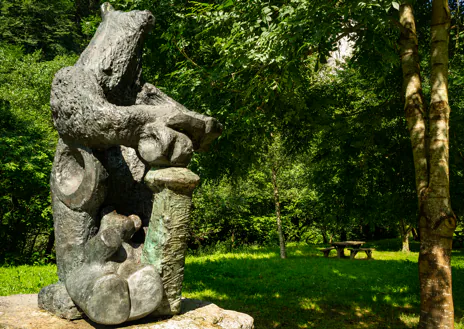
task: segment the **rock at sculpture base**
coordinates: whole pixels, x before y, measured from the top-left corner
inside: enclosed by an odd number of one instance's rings
[[[63,283],[59,282],[48,286],[41,290],[39,294],[38,303],[40,308],[52,313],[62,318],[73,320],[82,318],[83,314],[76,306],[69,296]]]
[[[246,314],[223,309],[214,304],[198,300],[188,299],[182,299],[182,310],[181,314],[162,321],[147,318],[132,322],[126,323],[120,326],[127,329],[242,329],[254,329],[254,321],[252,317]],[[29,295],[16,295],[4,297],[0,297],[0,328],[5,329],[57,329],[66,328],[81,329],[104,328],[106,327],[82,319],[74,321],[70,321],[56,317],[45,311],[39,309],[37,303],[37,294]],[[110,326],[115,329],[119,326]]]

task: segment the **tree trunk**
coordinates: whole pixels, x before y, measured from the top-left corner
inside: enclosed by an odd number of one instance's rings
[[[400,43],[405,97],[405,112],[411,139],[416,175],[416,185],[419,207],[419,228],[421,243],[419,258],[419,272],[421,295],[421,309],[419,329],[454,328],[454,314],[450,260],[453,234],[456,224],[456,219],[450,204],[449,188],[448,135],[450,109],[448,103],[448,38],[450,23],[450,13],[447,0],[433,0],[431,32],[432,37],[431,56],[432,71],[431,78],[431,101],[429,112],[428,138],[426,139],[425,107],[423,99],[418,56],[416,31],[412,6],[403,4],[400,8],[400,22],[402,26]]]
[[[409,239],[408,235],[402,235],[402,252],[409,253],[410,251],[409,243]]]
[[[419,227],[421,238],[421,248],[419,258],[419,266],[421,293],[421,314],[419,328],[454,328],[454,311],[452,293],[451,262],[451,254],[453,233],[456,226],[456,219],[450,205],[449,184],[449,117],[450,109],[448,103],[448,39],[450,23],[450,13],[447,0],[433,0],[432,5],[432,11],[431,34],[432,38],[431,57],[432,70],[431,75],[431,100],[429,118],[430,125],[429,160],[430,165],[429,174],[429,184],[427,190],[422,194],[423,199],[420,211],[420,218]]]
[[[272,164],[272,183],[274,191],[274,197],[276,216],[278,233],[279,237],[280,251],[280,257],[283,259],[287,258],[286,253],[285,239],[284,238],[282,228],[281,213],[280,208],[279,193],[277,181],[277,173],[276,166]]]
[[[413,228],[412,229],[412,233],[414,241],[420,241],[420,237],[418,232],[417,229]]]
[[[341,231],[340,236],[340,240],[342,241],[346,241],[347,239],[347,234],[346,230],[342,228]]]
[[[235,232],[233,229],[231,236],[231,240],[230,247],[229,251],[232,252],[233,248],[234,250],[235,244]]]
[[[400,226],[401,233],[400,231],[402,242],[402,252],[410,252],[409,243],[409,235],[412,230],[412,227],[407,227],[407,225],[405,225],[404,220],[401,220],[401,228]]]
[[[407,225],[402,218],[400,221],[400,231],[402,242],[402,252],[410,252],[409,243],[409,234],[411,233],[412,229],[412,227]]]
[[[31,258],[34,252],[34,248],[36,243],[37,237],[38,237],[40,233],[35,233],[33,238],[31,244],[28,255],[29,260]]]
[[[325,228],[321,228],[321,233],[323,240],[323,244],[327,244],[329,243],[327,234],[327,230]]]
[[[54,245],[55,239],[54,231],[52,231],[49,235],[46,248],[45,253],[46,256],[51,257]]]

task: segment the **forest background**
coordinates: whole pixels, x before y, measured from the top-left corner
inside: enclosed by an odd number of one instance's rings
[[[194,155],[190,168],[203,179],[194,194],[189,247],[193,251],[210,247],[230,249],[245,244],[278,245],[276,218],[280,217],[284,240],[317,244],[346,239],[374,240],[401,236],[406,244],[410,232],[417,238],[417,202],[411,144],[403,109],[402,74],[398,43],[400,32],[396,24],[400,3],[393,1],[239,1],[118,0],[110,1],[117,10],[148,9],[156,16],[156,23],[144,49],[144,78],[190,109],[216,117],[224,124],[224,132],[208,153]],[[0,5],[0,218],[0,263],[9,265],[52,261],[54,237],[49,187],[49,178],[57,137],[51,118],[49,103],[50,85],[56,70],[74,63],[100,23],[99,1],[89,0],[1,0]],[[449,53],[450,149],[450,179],[451,201],[459,224],[464,211],[464,134],[464,65],[462,1],[449,1],[452,18]],[[425,99],[430,99],[430,2],[419,2],[414,5]],[[344,37],[353,45],[353,56],[333,66],[328,63]]]

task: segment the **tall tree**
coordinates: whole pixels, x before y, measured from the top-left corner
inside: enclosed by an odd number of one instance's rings
[[[267,158],[271,171],[271,179],[273,190],[275,208],[277,229],[278,234],[279,238],[280,256],[283,259],[287,258],[285,240],[284,234],[282,226],[281,207],[279,192],[278,174],[282,167],[284,159],[284,155],[282,151],[282,145],[279,136],[274,133],[271,134],[272,141]]]
[[[405,112],[411,139],[415,168],[417,197],[419,201],[419,226],[421,241],[419,261],[419,270],[421,293],[421,311],[419,328],[454,328],[454,312],[452,295],[451,260],[452,239],[456,224],[456,217],[451,208],[449,186],[449,122],[450,108],[448,104],[448,45],[451,16],[447,0],[433,0],[432,5],[431,36],[431,103],[427,110],[423,96],[418,53],[418,42],[413,7],[407,3],[400,5],[401,43],[401,59],[403,71],[403,85],[405,97]]]

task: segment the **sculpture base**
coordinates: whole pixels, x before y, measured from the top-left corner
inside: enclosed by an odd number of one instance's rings
[[[253,318],[246,314],[222,309],[214,304],[198,300],[188,299],[182,299],[182,310],[181,314],[164,320],[158,320],[147,318],[132,322],[122,324],[120,328],[132,329],[142,328],[147,329],[232,329],[254,329]],[[0,328],[9,329],[58,329],[71,327],[77,329],[105,328],[105,326],[99,325],[85,319],[71,321],[60,318],[40,309],[37,303],[38,298],[36,293],[29,295],[15,295],[4,297],[0,297]],[[118,326],[111,326],[111,328],[119,328]]]
[[[60,282],[42,288],[38,295],[38,305],[40,309],[45,310],[61,318],[72,320],[81,319],[83,316],[83,312],[80,311],[71,299],[68,293],[64,284]]]

